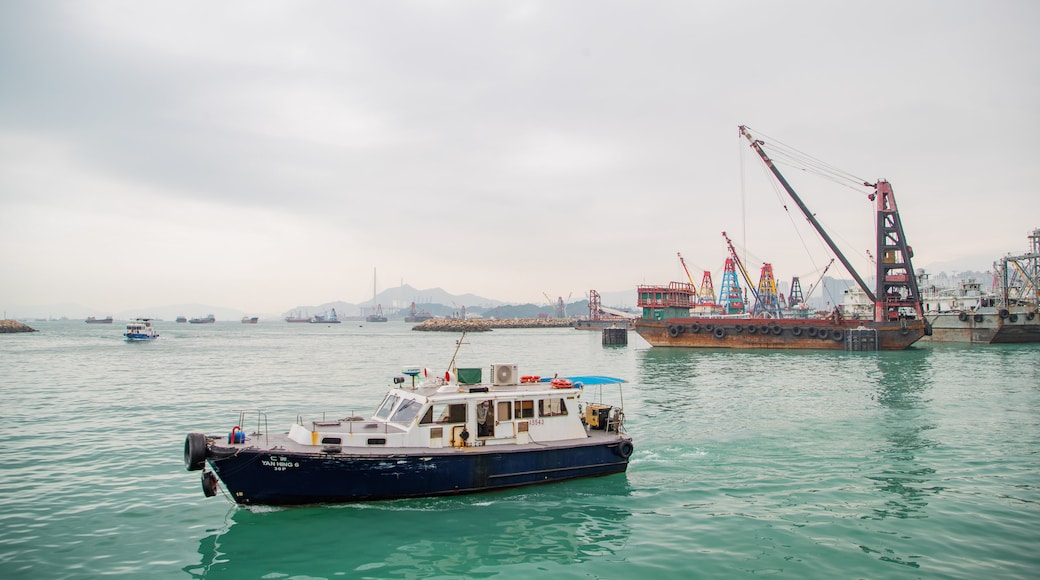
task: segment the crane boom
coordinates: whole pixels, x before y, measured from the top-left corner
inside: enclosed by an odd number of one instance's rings
[[[695,301],[698,297],[698,292],[697,287],[686,265],[681,253],[677,252],[678,258],[687,276],[694,294],[693,298]]]
[[[739,128],[740,135],[746,138],[756,152],[762,159],[768,168],[795,202],[806,218],[823,239],[873,303],[878,302],[875,294],[869,287],[829,236],[777,168],[762,148],[763,141],[753,138],[746,126],[742,125]]]

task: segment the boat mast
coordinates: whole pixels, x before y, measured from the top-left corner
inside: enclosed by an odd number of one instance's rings
[[[752,137],[746,126],[740,125],[739,129],[740,135],[746,138],[754,149],[764,161],[766,165],[798,206],[803,214],[812,225],[852,276],[871,301],[876,304],[877,299],[874,293],[868,286],[805,205],[762,148],[763,142]]]

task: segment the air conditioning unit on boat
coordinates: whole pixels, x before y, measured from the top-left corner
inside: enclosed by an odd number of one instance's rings
[[[491,372],[492,380],[494,385],[514,385],[518,384],[519,380],[517,364],[491,364]]]

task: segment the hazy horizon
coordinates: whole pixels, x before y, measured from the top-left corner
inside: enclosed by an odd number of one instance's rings
[[[0,0],[0,261],[0,310],[21,304],[87,303],[101,314],[127,304],[238,304],[246,312],[280,312],[286,304],[359,303],[400,284],[493,296],[510,304],[687,279],[675,254],[681,252],[694,277],[711,270],[718,286],[727,250],[721,232],[728,232],[751,273],[769,261],[780,280],[817,278],[830,257],[736,130],[743,123],[775,154],[782,142],[857,178],[838,185],[777,158],[780,168],[862,274],[873,272],[875,209],[856,180],[891,180],[917,269],[986,271],[999,256],[1027,250],[1027,234],[1040,225],[1038,89],[1040,85],[1040,4],[1023,0],[996,2],[668,2],[652,1],[378,2],[17,2]]]

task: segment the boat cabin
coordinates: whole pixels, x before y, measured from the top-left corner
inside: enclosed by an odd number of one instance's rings
[[[553,442],[588,437],[587,428],[616,431],[618,418],[610,416],[611,406],[590,404],[582,408],[580,383],[557,389],[548,381],[483,385],[461,384],[439,380],[421,384],[413,389],[398,387],[389,391],[371,418],[352,417],[331,421],[313,421],[308,425],[298,423],[292,426],[288,438],[299,444],[321,446],[327,452],[338,452],[348,447],[353,451],[366,448],[454,448]]]

